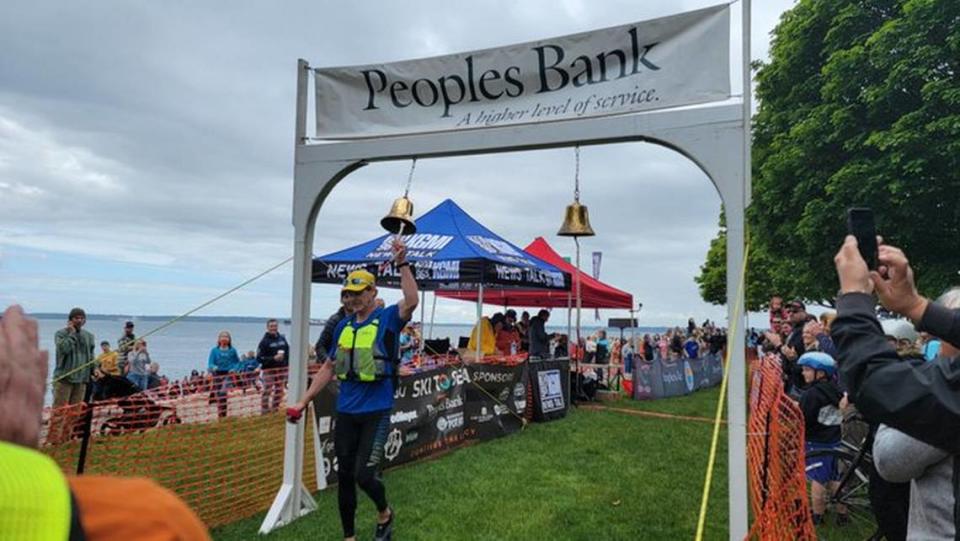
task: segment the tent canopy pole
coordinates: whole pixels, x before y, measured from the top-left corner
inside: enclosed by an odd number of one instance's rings
[[[418,351],[418,355],[422,360],[425,345],[423,336],[426,306],[426,289],[421,292],[421,303],[420,333],[420,337]]]
[[[476,360],[478,363],[481,359],[482,339],[482,316],[483,294],[483,283],[481,282],[479,286],[477,310],[477,331],[476,340],[477,344],[476,349]]]
[[[429,330],[429,338],[432,339],[433,337],[433,331],[434,327],[435,315],[437,301],[437,297],[434,291],[433,297],[433,301],[432,306],[430,323],[431,323]]]

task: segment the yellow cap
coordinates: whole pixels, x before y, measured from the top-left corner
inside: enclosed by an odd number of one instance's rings
[[[357,269],[348,274],[343,286],[342,291],[350,291],[357,292],[365,290],[366,288],[375,286],[375,280],[374,275],[367,271],[362,269]]]

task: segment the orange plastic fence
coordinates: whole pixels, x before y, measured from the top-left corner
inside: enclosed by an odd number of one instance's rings
[[[798,404],[784,393],[781,367],[777,357],[768,357],[751,362],[748,431],[748,473],[753,523],[747,539],[772,540],[816,540],[816,535],[811,521],[805,476],[804,439],[804,419]]]
[[[267,509],[280,487],[283,463],[285,392],[285,369],[256,374],[230,375],[220,378],[200,377],[184,387],[170,386],[121,398],[115,398],[92,403],[91,432],[85,463],[85,473],[124,476],[146,476],[174,491],[190,505],[209,527],[219,526]],[[42,450],[54,458],[68,475],[76,471],[88,408],[81,404],[49,410],[45,415]],[[315,491],[316,483],[312,425],[307,423],[304,475],[305,486]]]
[[[190,505],[208,526],[215,527],[267,510],[279,490],[282,478],[286,399],[286,368],[228,375],[220,377],[201,376],[184,385],[177,384],[121,397],[50,409],[44,413],[41,450],[53,458],[67,474],[75,473],[80,459],[82,440],[89,414],[90,436],[83,473],[107,475],[147,477],[174,491]],[[308,490],[316,490],[313,423],[306,423],[303,481]],[[431,356],[401,369],[401,374],[415,373],[443,364],[458,364],[462,361],[450,356]],[[508,356],[484,356],[483,363],[513,366],[526,361],[526,354]],[[133,390],[125,378],[102,380],[101,385],[117,394]]]

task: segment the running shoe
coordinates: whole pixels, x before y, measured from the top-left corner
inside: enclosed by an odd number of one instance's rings
[[[395,511],[390,507],[390,516],[387,522],[382,524],[378,524],[375,531],[375,541],[391,541]]]

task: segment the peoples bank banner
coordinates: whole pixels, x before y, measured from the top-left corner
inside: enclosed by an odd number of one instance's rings
[[[464,53],[384,64],[315,69],[316,137],[323,139],[344,139],[468,129],[541,122],[652,110],[726,99],[730,96],[729,67],[729,7],[725,4],[652,20],[533,42]]]

